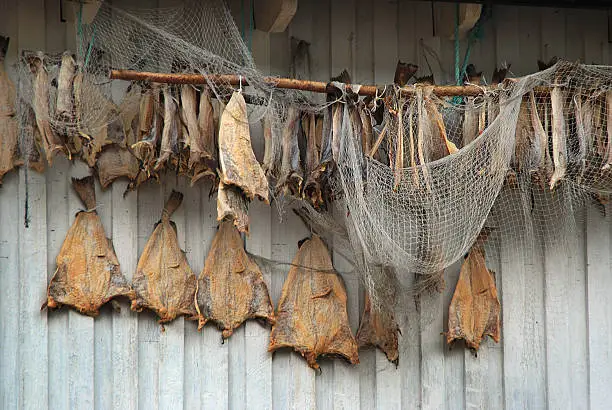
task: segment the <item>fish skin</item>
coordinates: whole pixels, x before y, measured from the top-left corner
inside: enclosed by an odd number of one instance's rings
[[[183,199],[183,195],[173,190],[163,209],[160,221],[156,225],[153,232],[147,242],[138,263],[137,269],[133,279],[134,297],[131,304],[131,310],[139,312],[146,308],[155,312],[159,318],[159,323],[168,323],[181,314],[192,318],[197,314],[194,303],[197,280],[186,259],[185,255],[178,242],[176,226],[170,219],[171,215],[180,205]]]
[[[98,315],[101,306],[115,297],[122,296],[133,297],[135,294],[120,271],[120,267],[111,240],[106,238],[102,223],[96,209],[94,177],[90,176],[85,178],[72,180],[73,187],[85,205],[88,210],[78,212],[74,221],[68,232],[56,259],[57,269],[50,281],[47,292],[47,298],[46,307],[51,308],[58,308],[64,305],[69,306],[83,314],[94,317]]]
[[[264,158],[262,167],[267,177],[278,177],[279,171],[280,171],[279,166],[282,160],[282,144],[281,140],[278,136],[273,127],[272,115],[272,111],[267,111],[262,120],[264,140]]]
[[[347,299],[346,291],[341,279],[335,271],[327,248],[318,236],[314,235],[303,242],[293,260],[292,265],[284,284],[277,310],[276,321],[272,328],[268,350],[272,352],[282,348],[289,347],[300,353],[312,369],[320,369],[316,359],[322,355],[333,355],[342,357],[352,364],[359,363],[357,343],[350,329],[346,307]]]
[[[199,124],[197,114],[197,110],[198,106],[196,90],[193,86],[189,84],[181,85],[181,92],[180,96],[181,100],[181,110],[187,131],[184,140],[185,147],[189,147],[189,168],[192,168],[195,163],[199,161],[202,150],[200,146],[201,142]]]
[[[56,118],[60,121],[64,121],[69,122],[74,120],[75,113],[74,108],[73,83],[75,75],[76,63],[71,53],[67,51],[63,53],[58,78],[58,83],[56,109]]]
[[[154,170],[158,171],[167,164],[171,160],[171,156],[175,151],[178,144],[179,124],[177,120],[178,108],[171,91],[170,87],[166,86],[163,88],[164,104],[164,124],[162,134],[159,156],[154,166]]]
[[[298,135],[300,131],[300,113],[294,108],[290,108],[287,117],[287,122],[283,131],[282,146],[282,158],[280,176],[276,188],[277,193],[281,192],[285,194],[289,194],[297,197],[301,191],[303,180],[303,171],[300,165],[300,159]]]
[[[231,221],[225,220],[219,224],[219,229],[214,238],[203,269],[198,279],[195,302],[199,320],[198,330],[202,329],[205,324],[210,321],[215,323],[222,332],[223,339],[230,337],[236,328],[240,327],[248,319],[258,319],[273,325],[275,321],[274,310],[268,290],[261,271],[259,267],[244,250],[243,240]]]
[[[319,149],[317,146],[317,133],[322,127],[317,128],[317,123],[314,113],[309,114],[307,114],[308,122],[308,138],[307,142],[308,146],[307,150],[306,167],[306,181],[304,185],[303,196],[306,199],[316,208],[320,208],[323,203],[322,193],[319,181],[320,176],[319,165]]]
[[[266,203],[269,204],[269,187],[264,172],[256,158],[252,147],[247,114],[246,103],[241,92],[234,92],[221,116],[218,141],[219,147],[219,160],[221,171],[220,178],[225,185],[233,185],[241,189],[248,200],[253,200],[256,196]]]
[[[554,87],[551,93],[553,130],[552,134],[554,171],[550,181],[550,189],[552,190],[561,179],[565,176],[567,164],[566,149],[566,128],[565,119],[563,115],[563,107],[564,97],[560,87]]]
[[[236,187],[226,185],[221,181],[219,180],[217,200],[217,221],[220,222],[226,219],[233,221],[233,223],[238,230],[248,235],[249,233],[249,222],[247,206],[247,202]]]

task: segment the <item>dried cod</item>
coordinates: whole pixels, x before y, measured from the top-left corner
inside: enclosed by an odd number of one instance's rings
[[[16,112],[15,107],[15,88],[4,67],[4,61],[9,39],[5,37],[0,36],[0,186],[2,183],[3,176],[14,168],[24,163],[17,158],[18,144],[18,128],[17,121],[15,117]]]
[[[248,319],[258,319],[273,324],[275,319],[273,308],[268,290],[259,267],[245,252],[242,239],[238,231],[233,225],[231,221],[223,221],[220,225],[197,283],[196,306],[199,318],[199,330],[209,321],[215,322],[222,333],[223,340],[230,337],[235,329]]]
[[[318,139],[317,134],[321,127],[317,128],[317,123],[315,115],[311,113],[307,115],[308,124],[307,129],[307,137],[306,168],[306,181],[304,185],[303,196],[316,208],[320,208],[323,202],[321,187],[319,180],[320,176],[319,161],[319,148],[316,143]]]
[[[612,90],[608,90],[606,93],[606,114],[607,112],[606,121],[607,147],[606,154],[604,160],[605,161],[602,169],[607,170],[612,166]]]
[[[58,79],[58,84],[56,108],[56,117],[58,121],[67,122],[73,121],[75,116],[73,90],[73,83],[75,75],[76,63],[71,53],[69,52],[63,52]]]
[[[344,358],[354,365],[359,362],[356,342],[351,332],[348,320],[346,291],[341,279],[334,270],[330,256],[325,245],[316,235],[302,243],[296,255],[284,284],[277,311],[277,320],[271,330],[269,352],[285,347],[291,347],[305,358],[312,369],[319,369],[317,358],[322,355],[336,355]]]
[[[132,310],[139,312],[146,308],[152,310],[158,315],[160,323],[170,322],[180,315],[195,316],[194,299],[197,279],[189,266],[184,253],[180,248],[177,236],[176,226],[169,218],[180,205],[183,199],[183,195],[173,190],[163,209],[161,219],[157,224],[140,257],[133,281],[135,296],[131,306]]]
[[[155,164],[154,169],[157,171],[166,165],[171,159],[171,155],[172,155],[178,152],[179,135],[179,126],[178,109],[177,104],[172,94],[171,88],[168,86],[163,87],[164,105],[164,121],[159,156]]]
[[[210,96],[209,88],[202,88],[199,104],[198,127],[198,139],[192,139],[190,147],[189,167],[193,169],[193,175],[191,181],[192,185],[199,180],[203,178],[209,178],[213,181],[217,179],[217,175],[216,170],[218,166],[217,149],[215,139],[215,125],[214,112]]]
[[[278,136],[273,126],[272,113],[271,111],[267,111],[262,120],[263,125],[264,147],[264,156],[262,168],[267,176],[272,177],[277,177],[279,173],[279,165],[282,159],[282,149],[281,140]]]
[[[276,188],[276,192],[282,192],[287,195],[290,194],[297,197],[301,191],[303,180],[303,171],[300,164],[300,154],[298,136],[300,129],[300,113],[294,108],[290,108],[287,117],[287,121],[283,131],[282,144],[282,157],[280,175]]]
[[[363,347],[373,346],[381,350],[386,356],[388,360],[397,366],[399,361],[398,339],[400,330],[393,314],[385,310],[378,310],[372,309],[371,300],[366,293],[365,300],[365,304],[359,328],[356,336],[356,340],[360,348]]]
[[[50,309],[67,305],[86,315],[97,317],[101,306],[113,298],[120,296],[133,297],[134,293],[121,273],[118,261],[111,241],[107,239],[100,218],[95,209],[95,186],[93,177],[89,176],[82,179],[72,179],[72,185],[87,209],[76,214],[76,218],[67,234],[59,254],[56,259],[57,269],[50,281],[48,288],[46,304]]]
[[[552,120],[552,139],[554,171],[550,180],[550,190],[554,189],[555,185],[565,176],[567,164],[566,141],[566,127],[564,115],[563,116],[564,97],[560,87],[556,86],[551,90]]]
[[[458,339],[464,339],[467,347],[477,350],[483,338],[487,335],[491,336],[496,343],[500,341],[500,304],[493,274],[486,266],[485,259],[484,241],[488,235],[488,231],[483,231],[469,252],[462,265],[459,278],[449,309],[448,333],[446,335],[448,344]]]
[[[242,195],[236,187],[226,185],[221,181],[219,181],[217,200],[217,221],[221,221],[228,219],[233,222],[233,223],[239,231],[244,233],[249,234],[249,222],[247,206],[247,201]]]
[[[221,116],[218,141],[219,147],[219,159],[221,170],[220,178],[225,185],[233,185],[241,189],[247,198],[252,201],[256,195],[267,204],[269,193],[268,182],[262,169],[256,158],[252,148],[245,100],[241,92],[234,92]]]

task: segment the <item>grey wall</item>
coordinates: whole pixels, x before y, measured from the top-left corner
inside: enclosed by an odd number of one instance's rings
[[[496,275],[503,308],[501,343],[484,342],[477,358],[460,347],[448,350],[440,333],[445,329],[446,311],[458,274],[457,265],[447,270],[445,293],[423,297],[417,307],[408,308],[402,330],[400,364],[397,369],[378,351],[360,351],[361,364],[353,368],[340,361],[322,361],[322,375],[315,374],[296,353],[280,352],[273,357],[266,352],[268,330],[255,323],[248,323],[221,346],[219,333],[212,326],[196,333],[195,324],[178,319],[162,332],[151,314],[133,314],[125,303],[120,314],[107,307],[96,320],[68,311],[40,312],[48,280],[55,270],[55,258],[74,215],[81,205],[69,185],[69,176],[83,176],[88,170],[60,159],[44,176],[22,170],[6,176],[0,194],[0,407],[4,409],[120,408],[124,409],[221,408],[385,408],[463,409],[472,408],[607,408],[612,402],[612,256],[612,223],[590,208],[570,253],[549,251],[528,259],[515,247],[501,245],[488,259]],[[311,41],[312,78],[325,80],[347,67],[358,83],[391,82],[397,58],[425,66],[420,39],[440,56],[442,70],[430,59],[439,80],[452,71],[452,45],[448,40],[434,37],[430,3],[392,2],[383,0],[301,1],[298,13],[286,34],[254,33],[253,52],[262,71],[283,75],[289,73],[289,35]],[[509,61],[516,76],[536,70],[536,60],[554,55],[610,65],[610,48],[607,42],[607,16],[606,12],[496,7],[493,20],[487,24],[482,42],[474,47],[471,60],[489,75],[497,62]],[[216,227],[215,200],[208,200],[208,185],[190,189],[184,181],[167,176],[161,185],[151,185],[123,199],[124,181],[98,194],[99,210],[108,236],[112,237],[123,271],[130,278],[168,192],[175,187],[185,193],[185,202],[174,216],[181,241],[194,272],[201,270]],[[52,52],[75,47],[74,25],[60,22],[58,1],[30,0],[0,0],[0,33],[12,36],[10,58],[13,62],[19,48],[42,49]],[[307,230],[289,211],[281,224],[274,210],[257,203],[251,207],[252,233],[245,243],[250,252],[290,262]],[[351,326],[357,329],[363,296],[355,276],[346,275]],[[266,276],[275,304],[279,297],[285,274]],[[346,269],[346,262],[334,254],[337,269]],[[23,224],[26,202],[31,220],[28,227]],[[232,9],[240,10],[240,1],[232,1]]]

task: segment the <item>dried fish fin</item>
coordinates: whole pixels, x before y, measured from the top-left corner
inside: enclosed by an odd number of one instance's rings
[[[241,92],[234,92],[221,116],[219,136],[219,160],[221,168],[221,179],[225,185],[234,185],[243,191],[248,200],[252,200],[256,196],[266,203],[269,203],[269,193],[268,182],[262,169],[256,158],[252,148],[247,114],[246,103]]]
[[[226,219],[232,220],[237,229],[241,232],[249,234],[249,222],[247,206],[247,202],[236,187],[226,185],[221,181],[219,181],[217,201],[217,221],[222,221]]]
[[[284,284],[277,311],[277,320],[272,329],[268,351],[273,351],[285,347],[291,347],[305,358],[312,369],[319,369],[316,359],[321,355],[337,355],[356,365],[359,361],[356,342],[351,332],[346,309],[347,296],[342,281],[334,270],[327,248],[317,235],[303,242],[294,259],[290,270]]]
[[[222,221],[212,244],[203,269],[198,279],[196,295],[196,308],[199,318],[199,330],[209,321],[214,321],[222,332],[223,339],[230,337],[234,330],[240,326],[248,319],[261,319],[271,324],[275,322],[274,311],[267,287],[264,281],[261,271],[257,265],[245,252],[242,239],[238,231],[233,225],[231,221]],[[242,261],[237,266],[236,261]]]
[[[380,349],[384,353],[388,360],[397,366],[399,361],[398,338],[400,332],[399,327],[395,320],[394,315],[390,312],[373,310],[370,298],[366,293],[365,298],[365,304],[359,328],[356,336],[356,340],[360,348],[363,347],[373,346]]]
[[[565,119],[563,113],[564,95],[559,87],[554,87],[551,92],[552,112],[553,127],[552,131],[554,171],[550,181],[550,190],[554,189],[555,185],[565,176],[567,164],[566,149],[566,128]]]
[[[193,304],[197,284],[197,280],[188,263],[184,253],[180,248],[174,223],[170,221],[171,215],[181,204],[184,195],[180,193],[173,190],[162,212],[162,216],[149,239],[139,260],[136,273],[133,280],[134,296],[131,307],[135,311],[139,312],[146,308],[155,312],[159,318],[159,323],[168,323],[180,315],[186,315],[193,318],[197,313]]]
[[[67,305],[86,315],[97,316],[102,305],[117,296],[124,296],[133,297],[133,291],[120,271],[119,265],[111,241],[106,238],[100,218],[94,210],[78,212],[75,219],[68,232],[61,249],[56,259],[57,269],[49,284],[47,292],[47,307],[52,308]],[[73,179],[73,186],[84,203],[90,209],[95,207],[95,191],[93,177],[89,176],[80,180]],[[104,238],[98,241],[94,238]]]
[[[501,307],[498,297],[493,273],[487,269],[485,262],[485,256],[483,243],[485,239],[479,239],[470,251],[461,268],[459,279],[449,309],[449,317],[447,339],[448,344],[458,339],[464,339],[467,346],[477,351],[483,338],[487,335],[491,336],[496,343],[500,341],[500,313]]]

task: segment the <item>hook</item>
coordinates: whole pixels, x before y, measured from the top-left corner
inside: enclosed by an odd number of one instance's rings
[[[238,92],[241,93],[242,91],[242,75],[239,75],[239,88]]]

